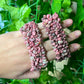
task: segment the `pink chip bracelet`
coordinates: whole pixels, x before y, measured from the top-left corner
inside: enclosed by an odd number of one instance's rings
[[[60,19],[58,16],[58,14],[54,13],[52,16],[49,14],[43,16],[42,21],[43,25],[46,29],[46,33],[48,34],[49,38],[51,41],[51,43],[55,52],[56,52],[56,60],[59,61],[60,61],[66,58],[66,57],[70,57],[70,52],[68,47],[68,43],[66,39],[66,36],[63,30],[63,27],[61,26]]]
[[[46,54],[45,50],[42,45],[42,41],[40,32],[39,31],[38,27],[33,21],[31,22],[30,22],[24,25],[20,30],[25,40],[25,43],[29,53],[31,60],[31,67],[30,71],[39,70],[42,68],[46,67],[48,62],[46,58]]]

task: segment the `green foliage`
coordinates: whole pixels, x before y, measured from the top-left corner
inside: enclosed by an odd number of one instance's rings
[[[29,5],[25,4],[22,6],[21,7],[19,10],[20,16],[20,20],[25,20],[23,19],[28,18],[31,11],[31,9],[27,6]]]
[[[26,23],[33,20],[37,23],[41,21],[41,17],[42,18],[44,14],[49,14],[58,13],[61,19],[61,20],[65,20],[65,19],[69,18],[73,19],[73,25],[68,28],[72,30],[71,31],[77,30],[81,30],[82,34],[80,38],[70,43],[70,44],[76,42],[81,44],[82,48],[76,52],[72,53],[71,57],[67,66],[65,66],[63,71],[64,75],[61,80],[57,80],[56,78],[49,75],[48,74],[49,70],[50,71],[54,72],[53,67],[54,67],[53,62],[53,61],[48,63],[47,70],[43,70],[42,69],[40,78],[36,79],[34,79],[32,84],[84,84],[84,46],[83,48],[84,44],[84,8],[82,4],[83,4],[82,0],[49,0],[44,2],[44,0],[12,0],[0,0],[0,34],[12,31],[16,31],[18,30]],[[31,84],[29,80],[29,79],[18,80],[14,79],[15,80],[9,79],[0,79],[0,84],[4,84],[8,83],[9,84]],[[72,1],[75,1],[77,4],[77,11],[75,15],[73,12],[71,7]]]
[[[8,83],[12,81],[12,79],[0,79],[0,84],[4,84]]]
[[[68,7],[71,5],[71,0],[63,0],[62,7],[66,9]]]
[[[41,75],[39,79],[34,80],[35,84],[57,84],[59,81],[54,77],[53,77],[49,75],[48,76],[48,71],[41,71]],[[61,83],[59,83],[59,84],[60,84]]]
[[[76,17],[77,26],[80,27],[80,30],[84,30],[84,26],[81,27],[80,25],[82,21],[84,24],[84,9],[82,5],[82,0],[78,0],[77,3],[78,1],[77,9],[77,13],[75,19]]]
[[[31,13],[31,8],[29,8],[27,4],[22,5],[20,8],[18,6],[17,8],[12,6],[9,6],[5,0],[1,0],[4,1],[2,3],[4,4],[0,4],[0,8],[1,7],[6,11],[8,11],[10,15],[7,16],[10,16],[11,21],[10,22],[8,27],[9,27],[8,31],[15,31],[20,29],[24,24],[24,23],[28,21],[29,14]],[[27,21],[26,19],[27,17]]]
[[[31,84],[29,81],[29,79],[18,80],[14,79],[11,83],[8,84]]]
[[[52,9],[52,13],[56,13],[54,12],[58,13],[59,13],[59,12],[61,8],[61,1],[63,0],[53,0],[52,3],[51,7]]]
[[[66,66],[65,66],[63,71],[64,75],[60,81],[64,84],[77,84],[81,84],[80,80],[78,78],[74,77],[74,76],[69,68],[71,68]],[[67,80],[68,80],[68,81],[67,82]],[[65,82],[66,82],[67,83],[65,83]]]

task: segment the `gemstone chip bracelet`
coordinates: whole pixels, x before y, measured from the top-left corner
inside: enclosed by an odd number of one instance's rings
[[[46,58],[46,53],[44,48],[42,44],[41,34],[40,34],[37,24],[34,23],[36,22],[31,21],[33,22],[26,23],[20,30],[22,34],[25,41],[26,46],[28,50],[31,60],[31,67],[30,71],[39,70],[42,68],[46,67],[48,62]]]
[[[52,47],[53,45],[53,50],[55,51],[56,55],[56,59],[57,61],[61,61],[66,58],[69,57],[70,57],[70,51],[68,45],[68,41],[67,43],[65,32],[64,33],[63,28],[60,21],[60,18],[59,18],[57,13],[55,13],[52,15],[48,14],[43,16],[42,21],[43,26],[46,28],[46,32],[49,37],[49,38],[51,41]]]

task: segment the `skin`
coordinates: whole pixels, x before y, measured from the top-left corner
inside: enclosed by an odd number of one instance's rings
[[[20,31],[14,31],[16,32],[11,32],[4,34],[0,35],[0,78],[16,79],[34,78],[38,78],[40,75],[40,71],[36,71],[30,72],[29,70],[31,67],[31,62],[30,57],[28,53],[28,51],[24,43],[24,39],[21,38],[23,37]],[[43,44],[47,52],[47,55],[46,55],[49,61],[52,60],[54,60],[56,56],[55,57],[55,52],[53,51],[52,46],[50,42],[50,40],[48,40],[43,43]],[[68,42],[70,42],[78,38],[81,34],[82,33],[78,30],[77,30],[73,32],[72,31],[69,35],[68,33],[68,39],[67,37]],[[69,45],[70,51],[73,52],[79,49],[80,49],[80,44],[76,43],[72,43],[74,44]],[[73,22],[71,19],[66,19],[68,20],[64,20],[62,23],[63,27],[65,28],[71,26]],[[42,34],[42,38],[44,39],[48,37],[45,32],[45,30],[42,25],[42,23],[39,23],[38,25],[40,30]]]

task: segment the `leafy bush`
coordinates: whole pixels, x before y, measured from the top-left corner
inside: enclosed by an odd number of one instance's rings
[[[19,80],[13,79],[15,80],[9,79],[0,79],[0,84],[82,84],[80,83],[84,84],[84,57],[84,38],[84,7],[83,9],[84,4],[82,0],[0,0],[0,34],[9,32],[13,31],[17,31],[26,23],[33,20],[37,23],[41,21],[42,16],[45,14],[54,14],[52,13],[57,12],[62,20],[64,20],[68,18],[72,18],[73,20],[73,25],[70,27],[68,28],[72,31],[76,30],[80,30],[82,33],[81,37],[78,39],[73,42],[75,42],[80,43],[82,47],[81,49],[73,53],[72,52],[72,56],[69,60],[69,62],[67,66],[65,66],[62,72],[64,73],[64,76],[59,80],[55,77],[49,75],[48,72],[51,71],[53,72],[53,61],[49,62],[47,67],[48,69],[47,71],[45,70],[42,71],[39,79],[35,79],[29,80],[30,79]],[[77,3],[77,9],[74,4],[74,6],[76,11],[75,14],[72,7],[73,2]],[[70,44],[73,43],[72,41]],[[30,82],[31,81],[33,82]]]

